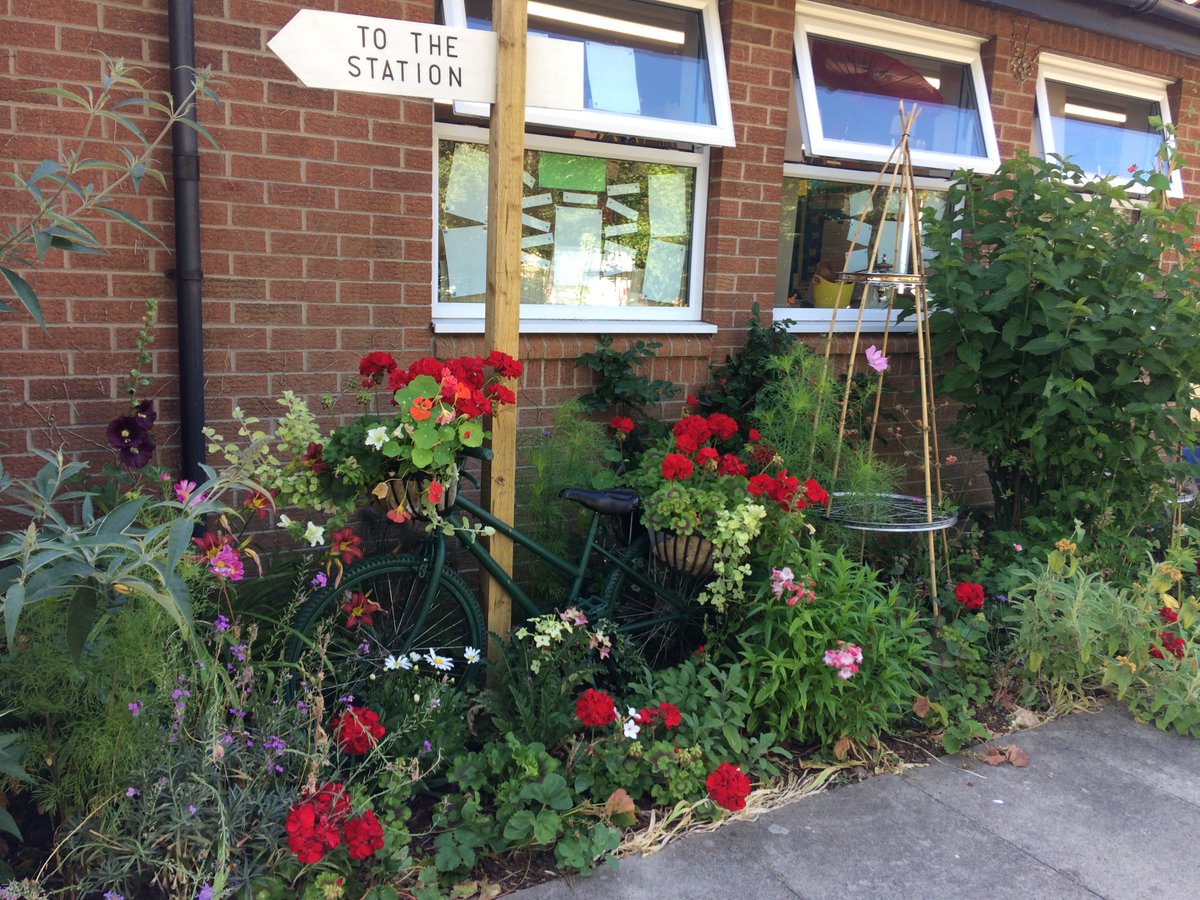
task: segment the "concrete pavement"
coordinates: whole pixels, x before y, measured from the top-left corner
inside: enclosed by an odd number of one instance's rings
[[[1081,713],[993,742],[1018,745],[1029,754],[1029,767],[989,766],[977,760],[954,756],[901,775],[884,775],[812,796],[762,815],[756,821],[736,822],[710,833],[689,836],[648,857],[625,859],[586,878],[550,882],[510,895],[521,900],[787,900],[829,898],[1091,898],[1185,900],[1200,898],[1200,742],[1135,723],[1124,707],[1112,703],[1096,713]]]

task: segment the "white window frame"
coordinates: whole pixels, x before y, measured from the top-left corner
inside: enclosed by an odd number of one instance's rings
[[[700,11],[704,37],[715,123],[711,125],[594,110],[564,110],[541,107],[526,107],[527,123],[560,128],[645,137],[656,140],[712,146],[735,146],[734,130],[718,10],[718,0],[646,0],[661,5]],[[466,28],[467,22],[463,0],[444,0],[443,11],[447,25]],[[459,101],[454,104],[455,113],[483,118],[489,117],[489,104]]]
[[[1040,142],[1039,155],[1048,159],[1051,154],[1068,155],[1055,145],[1050,113],[1049,96],[1046,85],[1047,80],[1158,103],[1164,128],[1172,123],[1170,107],[1167,91],[1171,83],[1164,79],[1114,68],[1078,59],[1043,52],[1039,56],[1038,76],[1036,86],[1036,101],[1038,108],[1036,137]],[[1168,195],[1175,198],[1184,197],[1181,173],[1177,170],[1172,173]],[[1111,173],[1107,176],[1087,171],[1085,175],[1089,181],[1099,181],[1106,177],[1120,179],[1123,173]],[[1132,192],[1144,193],[1147,189],[1134,185]]]
[[[773,322],[793,320],[787,331],[794,333],[828,333],[831,319],[836,311],[837,316],[834,326],[834,333],[854,332],[858,326],[860,311],[862,316],[861,329],[863,333],[882,333],[885,329],[894,332],[912,332],[916,330],[916,318],[911,316],[902,322],[895,321],[900,312],[893,310],[890,319],[887,309],[871,309],[841,308],[837,309],[773,307]],[[878,182],[880,175],[876,172],[853,170],[792,163],[784,163],[783,177],[802,178],[863,184],[868,187]],[[951,183],[949,179],[914,176],[914,187],[923,190],[948,191]]]
[[[982,173],[993,173],[1001,162],[980,53],[986,38],[924,26],[901,20],[803,0],[797,0],[794,43],[798,67],[801,101],[800,122],[806,147],[811,156],[826,158],[839,158],[881,163],[887,160],[892,148],[876,144],[825,138],[821,122],[809,45],[809,36],[846,41],[876,49],[904,52],[966,65],[971,72],[986,155],[980,157],[913,149],[911,154],[913,165],[940,170],[970,169]]]
[[[596,307],[544,304],[520,304],[520,330],[524,333],[639,333],[652,330],[656,333],[714,333],[717,327],[701,320],[709,161],[708,150],[688,152],[529,134],[524,137],[526,149],[649,163],[662,162],[694,169],[692,233],[689,245],[687,305],[660,307],[642,306]],[[435,333],[474,333],[482,331],[486,303],[441,301],[439,287],[439,239],[440,227],[439,143],[444,140],[465,141],[489,145],[489,130],[472,126],[435,123],[433,146],[434,170],[432,238],[432,320]]]

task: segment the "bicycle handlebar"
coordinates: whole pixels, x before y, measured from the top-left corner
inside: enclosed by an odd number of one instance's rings
[[[493,454],[492,450],[486,447],[481,446],[479,447],[467,447],[461,448],[461,454],[470,457],[484,461],[489,461],[493,458]]]

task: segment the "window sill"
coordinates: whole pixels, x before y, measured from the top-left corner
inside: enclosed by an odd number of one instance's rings
[[[787,331],[794,333],[828,333],[833,310],[777,307],[773,311],[773,322],[793,320]],[[916,318],[911,316],[902,322],[896,322],[894,313],[889,324],[886,310],[868,309],[862,311],[861,333],[906,332],[916,332]],[[853,333],[858,326],[860,309],[839,309],[833,329],[835,333]]]
[[[718,330],[715,324],[699,321],[633,320],[567,319],[525,319],[520,324],[520,334],[715,334]],[[480,318],[433,318],[432,329],[435,334],[484,334],[484,320]]]

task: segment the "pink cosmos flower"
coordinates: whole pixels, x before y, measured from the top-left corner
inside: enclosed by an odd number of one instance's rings
[[[888,359],[875,345],[871,345],[866,349],[865,353],[868,365],[873,370],[881,373],[887,370],[888,366]]]

